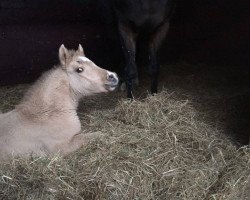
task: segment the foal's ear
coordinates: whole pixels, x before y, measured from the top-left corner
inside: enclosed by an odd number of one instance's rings
[[[59,49],[59,59],[61,64],[64,65],[66,64],[66,60],[68,56],[68,51],[66,47],[62,44]]]
[[[82,44],[79,44],[78,49],[77,51],[83,54],[84,54],[84,50],[82,46],[80,45]]]

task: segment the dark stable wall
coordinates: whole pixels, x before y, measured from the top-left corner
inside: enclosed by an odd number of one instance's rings
[[[116,33],[108,30],[113,30],[114,25],[109,23],[109,19],[105,19],[105,12],[101,13],[99,9],[100,6],[96,0],[21,0],[17,1],[9,0],[0,0],[0,85],[6,85],[33,81],[45,70],[51,67],[58,62],[57,54],[59,46],[63,43],[70,48],[76,48],[79,43],[84,46],[87,56],[94,60],[98,65],[108,68],[115,68],[121,64],[122,56],[118,38]],[[175,62],[179,60],[187,60],[191,62],[245,66],[242,69],[249,73],[250,55],[249,57],[250,41],[250,25],[249,0],[179,0],[177,8],[172,22],[170,31],[166,40],[163,45],[159,54],[162,63]]]

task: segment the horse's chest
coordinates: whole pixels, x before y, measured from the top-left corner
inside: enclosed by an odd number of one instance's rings
[[[119,21],[130,26],[137,32],[142,31],[153,30],[161,24],[165,19],[166,14],[166,10],[164,6],[163,7],[159,5],[141,5],[141,6],[130,9],[121,13],[119,13],[118,20]]]
[[[148,14],[140,18],[135,19],[135,24],[138,30],[153,30],[161,24],[164,20],[164,16],[159,13],[155,13],[153,14]]]

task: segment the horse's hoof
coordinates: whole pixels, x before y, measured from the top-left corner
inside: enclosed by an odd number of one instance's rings
[[[135,80],[134,78],[133,84],[134,82],[134,85],[139,86],[139,81],[138,76]]]
[[[125,91],[126,89],[126,85],[124,81],[123,84],[122,82],[119,88],[120,91]]]
[[[122,91],[126,91],[126,83],[124,82],[123,81],[120,85],[119,90]],[[139,86],[139,81],[138,77],[134,79],[133,78],[132,84],[135,86]]]
[[[131,103],[137,101],[133,98],[128,98],[128,96],[125,100],[126,103]]]

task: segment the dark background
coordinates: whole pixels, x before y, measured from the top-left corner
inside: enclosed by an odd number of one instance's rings
[[[63,43],[70,48],[76,48],[79,43],[83,44],[87,55],[99,65],[108,68],[120,65],[122,58],[119,42],[115,33],[111,31],[113,26],[98,8],[100,7],[97,0],[0,0],[0,85],[21,83],[35,80],[40,73],[58,62],[57,55],[59,46]],[[229,68],[234,67],[249,74],[250,54],[250,14],[249,10],[250,6],[249,0],[179,0],[175,15],[173,19],[170,31],[167,39],[164,43],[160,52],[160,59],[162,64],[182,60],[189,62],[215,64],[225,66]]]
[[[78,44],[82,44],[88,57],[102,67],[117,71],[122,64],[122,54],[118,38],[108,12],[95,0],[0,0],[0,85],[9,85],[34,81],[41,73],[58,63],[58,48],[62,43],[69,48],[77,48]],[[161,64],[171,64],[180,62],[191,63],[187,68],[196,66],[192,69],[181,68],[177,73],[182,73],[186,70],[190,70],[198,77],[202,72],[215,74],[214,83],[216,87],[226,79],[229,84],[229,94],[237,86],[237,91],[241,91],[240,87],[248,89],[244,93],[234,96],[229,100],[224,98],[221,92],[222,100],[216,103],[224,106],[228,115],[224,120],[228,129],[238,135],[241,144],[248,144],[250,128],[250,93],[249,89],[250,47],[250,0],[179,0],[174,17],[173,17],[169,34],[160,51],[159,56]]]

